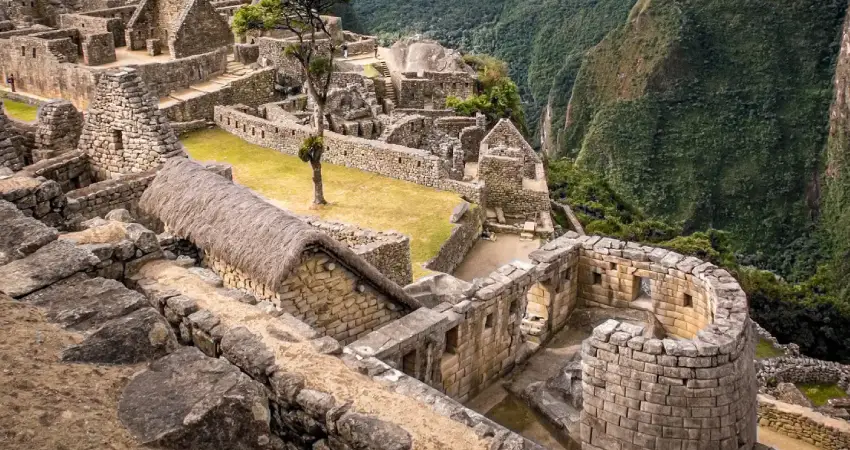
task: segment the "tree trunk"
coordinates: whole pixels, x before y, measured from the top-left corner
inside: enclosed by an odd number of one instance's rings
[[[324,197],[321,167],[321,160],[324,149],[324,144],[322,148],[313,154],[310,161],[313,173],[312,179],[314,187],[314,196],[313,205],[323,205],[328,204]],[[315,91],[313,84],[308,81],[308,92],[312,97],[315,105],[314,112],[314,121],[316,128],[316,136],[323,138],[324,134],[324,104]]]

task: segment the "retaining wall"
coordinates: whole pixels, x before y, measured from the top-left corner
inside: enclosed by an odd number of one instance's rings
[[[759,424],[795,439],[799,439],[824,450],[842,450],[850,448],[850,425],[844,420],[831,418],[804,407],[783,403],[760,395],[758,411]]]
[[[323,162],[340,165],[380,174],[387,177],[413,182],[422,185],[455,192],[467,197],[472,201],[479,202],[481,197],[480,185],[445,179],[441,169],[440,159],[426,151],[326,131],[325,136],[326,147],[323,156]],[[216,106],[214,120],[219,127],[251,143],[273,149],[296,157],[301,143],[313,133],[311,127],[285,122],[274,122],[238,111],[232,107]]]
[[[482,225],[486,216],[486,212],[484,208],[479,206],[470,206],[470,208],[453,228],[450,236],[441,246],[436,256],[424,264],[424,267],[430,270],[447,273],[452,273],[463,260],[468,252],[474,245],[481,233],[482,229]]]

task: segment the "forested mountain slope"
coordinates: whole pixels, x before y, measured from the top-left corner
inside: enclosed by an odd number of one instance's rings
[[[419,33],[465,51],[490,54],[508,62],[512,79],[517,83],[525,103],[528,122],[533,134],[537,133],[540,113],[552,97],[554,123],[563,124],[564,116],[574,80],[585,51],[602,40],[609,31],[624,23],[635,0],[414,0],[401,2],[393,0],[352,0],[351,5],[340,11],[345,26],[359,32],[378,34],[403,35]]]
[[[847,6],[847,0],[640,0],[626,21],[586,55],[575,85],[561,155],[576,157],[579,166],[601,175],[624,198],[656,216],[685,223],[685,231],[712,227],[731,231],[740,249],[748,253],[765,252],[762,264],[786,274],[814,269],[817,245],[812,233],[819,213],[832,85],[842,22]]]

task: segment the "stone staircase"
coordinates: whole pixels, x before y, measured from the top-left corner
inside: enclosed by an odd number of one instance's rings
[[[383,77],[385,89],[385,98],[390,99],[393,103],[397,103],[397,99],[395,89],[391,79],[391,75],[388,67],[385,61],[379,61],[373,64],[375,68],[381,75]]]
[[[159,106],[160,110],[166,110],[186,101],[207,95],[215,93],[225,88],[234,80],[241,78],[254,72],[253,69],[235,60],[233,54],[227,56],[227,65],[224,73],[210,78],[205,81],[191,85],[188,88],[172,92],[166,96],[159,99]],[[179,118],[171,117],[172,121],[180,122]]]

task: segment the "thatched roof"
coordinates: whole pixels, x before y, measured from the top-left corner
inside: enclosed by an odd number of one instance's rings
[[[224,260],[267,286],[278,287],[302,262],[302,256],[306,250],[320,249],[332,255],[374,287],[394,300],[416,310],[421,306],[396,284],[348,248],[289,213],[265,201],[246,188],[235,184],[221,176],[204,169],[201,165],[183,158],[172,158],[165,164],[140,200],[140,208],[146,213],[156,216],[177,236],[187,239],[213,256]]]

